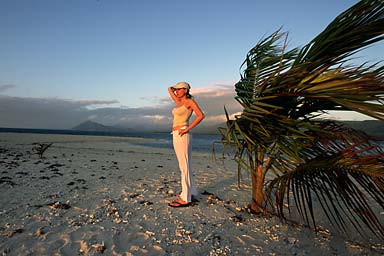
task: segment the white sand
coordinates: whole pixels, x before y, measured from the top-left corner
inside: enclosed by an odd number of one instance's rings
[[[103,255],[384,255],[384,243],[372,243],[370,238],[350,241],[339,234],[327,231],[317,232],[299,225],[285,224],[273,216],[253,216],[244,209],[250,199],[250,189],[237,189],[237,168],[234,162],[227,160],[224,165],[213,162],[211,154],[193,152],[193,163],[196,184],[200,192],[210,192],[198,196],[199,202],[188,208],[171,208],[166,204],[175,198],[169,196],[168,191],[179,192],[179,172],[173,150],[144,147],[136,144],[146,140],[138,138],[0,133],[0,254],[5,255],[99,255],[104,248]],[[45,152],[43,160],[31,153],[34,142],[53,142],[52,146]]]

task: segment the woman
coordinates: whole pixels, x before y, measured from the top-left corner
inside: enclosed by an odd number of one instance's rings
[[[173,127],[172,131],[173,137],[173,144],[181,173],[181,184],[182,190],[180,195],[177,195],[177,200],[171,202],[168,206],[175,207],[184,207],[189,206],[193,196],[197,196],[197,191],[194,183],[192,170],[191,169],[191,148],[189,131],[199,124],[205,117],[198,105],[193,99],[191,95],[189,94],[190,86],[187,82],[180,82],[173,86],[168,88],[168,91],[171,97],[174,101],[176,105],[172,111],[173,117]],[[196,114],[196,118],[189,124],[189,120],[193,112]]]

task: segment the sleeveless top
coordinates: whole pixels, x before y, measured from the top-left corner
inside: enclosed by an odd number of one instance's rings
[[[174,117],[173,120],[173,127],[180,126],[188,125],[189,123],[189,119],[192,114],[192,109],[187,109],[183,104],[182,106],[173,108],[172,113]]]

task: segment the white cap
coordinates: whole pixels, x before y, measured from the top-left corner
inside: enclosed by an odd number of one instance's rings
[[[189,83],[185,82],[178,82],[176,85],[172,86],[172,88],[177,89],[183,88],[188,89],[190,89],[190,87]]]

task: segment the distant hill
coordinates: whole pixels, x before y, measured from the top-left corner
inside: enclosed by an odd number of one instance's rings
[[[128,130],[118,128],[111,126],[107,126],[96,122],[90,121],[88,120],[72,128],[72,130],[83,131],[110,132],[126,132],[130,130],[126,129]]]
[[[376,138],[384,140],[384,121],[376,120],[366,120],[362,121],[342,121],[343,124],[350,127],[354,129],[360,130]],[[226,123],[223,123],[218,125],[212,126],[199,126],[195,128],[196,133],[218,134],[219,134],[218,128],[221,127],[226,127]]]
[[[201,124],[193,128],[192,132],[195,134],[208,134],[212,135],[215,134],[219,134],[219,133],[218,129],[219,125],[210,126],[205,124]]]
[[[343,121],[344,124],[354,129],[360,130],[363,131],[369,135],[376,137],[380,139],[384,139],[384,121],[376,120],[366,120],[362,121]]]

